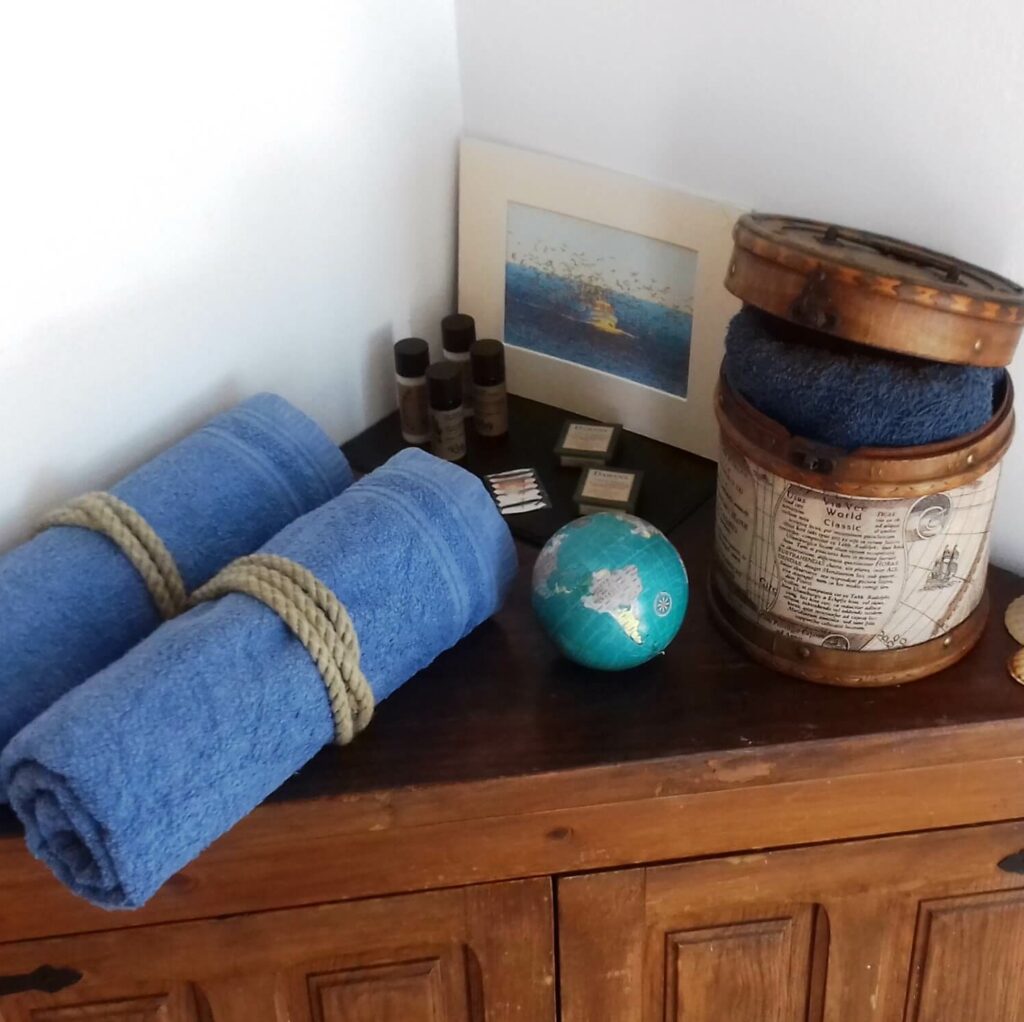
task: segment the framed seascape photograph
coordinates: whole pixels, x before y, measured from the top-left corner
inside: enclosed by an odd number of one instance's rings
[[[626,428],[712,459],[718,459],[713,397],[727,324],[740,305],[723,287],[732,249],[731,230],[740,210],[609,171],[481,141],[464,140],[460,151],[459,308],[477,318],[478,334],[505,340],[509,391],[597,419],[622,423]]]

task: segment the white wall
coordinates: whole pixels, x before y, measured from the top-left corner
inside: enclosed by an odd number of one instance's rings
[[[897,234],[1024,279],[1024,133],[1020,128],[1024,89],[1024,6],[1015,0],[885,0],[848,4],[802,0],[456,0],[466,133],[594,163],[754,208],[807,215]],[[995,535],[996,560],[1024,570],[1024,444],[1021,440],[1007,457]]]
[[[5,8],[0,46],[0,546],[18,539],[42,509],[84,489],[101,486],[223,407],[261,389],[275,389],[312,414],[339,441],[384,413],[393,403],[388,341],[413,331],[432,337],[453,296],[455,159],[461,117],[452,0],[293,0],[289,3],[165,0],[84,3],[40,0]]]
[[[86,488],[102,486],[212,413],[257,389],[277,389],[318,418],[337,440],[349,436],[391,407],[387,342],[410,331],[432,336],[452,297],[455,141],[461,122],[452,0],[294,0],[289,4],[238,0],[40,1],[5,10],[0,56],[0,547],[20,537],[43,508]],[[1024,136],[1018,125],[1024,93],[1024,7],[1010,0],[965,5],[949,0],[903,0],[844,5],[798,0],[456,0],[466,133],[581,159],[760,209],[779,209],[897,233],[1024,279]],[[1024,569],[1024,441],[1008,456],[996,531],[996,558]]]

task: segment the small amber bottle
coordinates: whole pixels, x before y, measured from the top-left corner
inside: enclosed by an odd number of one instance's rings
[[[426,374],[429,363],[429,349],[425,339],[410,337],[398,341],[394,346],[394,356],[398,405],[402,437],[408,444],[425,444],[431,439]]]
[[[466,454],[466,437],[462,396],[462,367],[453,362],[442,362],[429,366],[427,376],[430,404],[431,434],[431,450],[436,456],[451,461],[460,461]]]
[[[470,350],[473,384],[474,423],[478,434],[487,437],[501,437],[508,433],[508,405],[506,388],[504,346],[500,341],[493,339],[481,339],[474,342]]]

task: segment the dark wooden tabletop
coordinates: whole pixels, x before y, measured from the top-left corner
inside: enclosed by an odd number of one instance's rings
[[[757,665],[725,641],[710,619],[705,589],[712,545],[714,506],[710,502],[671,534],[691,574],[690,606],[681,631],[666,653],[641,668],[609,675],[578,667],[561,657],[542,632],[529,607],[529,580],[536,549],[520,544],[521,573],[505,609],[382,703],[369,730],[350,747],[326,749],[274,797],[291,800],[405,786],[483,780],[815,740],[888,735],[1024,717],[1024,688],[1010,680],[1004,663],[1015,648],[1001,621],[1007,602],[1024,591],[1024,580],[996,568],[991,573],[992,616],[980,645],[960,664],[936,676],[902,686],[877,689],[833,688],[790,679]]]
[[[681,631],[666,653],[641,668],[610,675],[581,668],[562,658],[543,633],[530,608],[529,581],[536,548],[520,542],[521,572],[505,608],[380,705],[370,729],[349,747],[328,747],[270,798],[276,803],[433,785],[497,780],[709,753],[724,753],[815,741],[892,736],[894,744],[914,733],[987,723],[1024,720],[1024,688],[1011,680],[1004,664],[1016,647],[1001,623],[1007,602],[1024,591],[1024,580],[996,568],[989,575],[993,612],[980,645],[956,666],[930,678],[901,686],[877,689],[830,688],[790,679],[757,665],[725,641],[710,619],[705,589],[711,553],[714,510],[709,502],[673,532],[672,538],[684,557],[691,579],[690,605]],[[0,813],[0,835],[18,832],[11,813]]]
[[[130,926],[441,887],[556,874],[1024,818],[1024,689],[1009,678],[1004,664],[1015,647],[1000,620],[1007,601],[1024,590],[1023,580],[997,569],[990,576],[993,615],[980,644],[962,663],[929,679],[886,689],[838,689],[792,680],[754,664],[720,637],[709,617],[705,588],[711,551],[714,507],[706,505],[671,534],[690,570],[692,603],[680,634],[664,655],[634,672],[601,675],[564,661],[542,633],[529,606],[529,578],[536,547],[521,545],[522,571],[505,609],[382,703],[369,730],[346,748],[328,747],[269,799],[174,877],[146,907],[130,914]],[[21,893],[0,912],[0,941],[108,928],[109,916],[67,893],[26,851],[11,813],[0,819],[0,888]]]
[[[580,475],[579,468],[561,468],[554,448],[567,421],[591,421],[545,404],[514,395],[509,397],[510,433],[501,439],[481,438],[471,427],[467,429],[467,456],[458,464],[478,476],[527,467],[535,469],[552,502],[552,508],[509,517],[507,521],[514,536],[540,547],[556,530],[578,515],[574,499]],[[663,531],[669,533],[715,493],[715,462],[624,429],[611,467],[626,468],[643,473],[636,513]],[[405,447],[396,410],[344,444],[342,449],[356,473],[369,473]]]

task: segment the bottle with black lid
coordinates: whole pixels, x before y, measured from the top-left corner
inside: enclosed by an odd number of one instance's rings
[[[466,437],[464,420],[462,387],[463,371],[459,364],[451,362],[441,362],[430,366],[426,372],[430,404],[431,434],[431,449],[435,455],[450,461],[460,461],[466,454]]]
[[[473,384],[474,423],[478,434],[487,437],[501,437],[508,433],[508,412],[505,371],[504,345],[496,339],[481,339],[474,342],[470,349]]]
[[[429,363],[429,347],[424,339],[410,336],[394,344],[394,357],[398,405],[402,437],[408,444],[426,444],[431,438],[426,373]]]
[[[445,359],[459,365],[463,373],[463,395],[464,415],[469,418],[473,414],[472,391],[472,379],[470,361],[470,349],[476,338],[475,322],[472,316],[461,313],[454,313],[443,318],[441,322],[443,354]]]

